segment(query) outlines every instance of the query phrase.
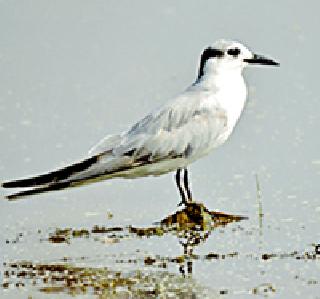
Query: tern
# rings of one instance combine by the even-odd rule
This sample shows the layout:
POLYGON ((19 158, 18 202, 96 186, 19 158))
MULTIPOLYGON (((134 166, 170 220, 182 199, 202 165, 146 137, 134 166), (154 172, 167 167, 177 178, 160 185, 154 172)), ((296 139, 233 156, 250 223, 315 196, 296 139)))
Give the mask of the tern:
POLYGON ((255 54, 242 44, 236 41, 219 40, 210 46, 205 48, 201 55, 196 81, 184 91, 144 117, 127 130, 121 133, 107 136, 91 149, 85 159, 60 169, 41 175, 2 183, 3 188, 29 188, 6 197, 11 200, 29 195, 83 185, 90 183, 113 178, 123 178, 127 179, 150 176, 157 176, 175 171, 175 179, 181 198, 181 203, 186 204, 193 200, 191 191, 189 187, 187 166, 210 153, 214 149, 223 144, 230 136, 244 108, 247 96, 247 88, 242 73, 245 67, 252 65, 262 65, 279 66, 278 62, 260 55, 255 54))

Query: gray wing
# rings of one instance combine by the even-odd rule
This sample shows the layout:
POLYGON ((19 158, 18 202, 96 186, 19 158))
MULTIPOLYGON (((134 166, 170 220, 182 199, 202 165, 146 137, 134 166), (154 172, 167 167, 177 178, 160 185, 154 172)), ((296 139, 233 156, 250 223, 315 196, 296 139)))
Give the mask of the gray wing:
POLYGON ((208 149, 219 145, 221 136, 226 132, 227 119, 225 111, 212 99, 208 99, 206 94, 195 94, 191 92, 186 93, 175 99, 159 109, 149 114, 144 118, 135 124, 126 132, 120 135, 108 136, 106 140, 99 144, 95 149, 99 153, 112 150, 113 155, 119 157, 126 155, 131 155, 138 159, 144 156, 148 155, 148 159, 152 161, 153 157, 157 160, 174 155, 179 156, 196 155, 208 149))
POLYGON ((89 156, 93 156, 98 154, 110 152, 111 151, 120 144, 121 144, 122 135, 120 134, 116 134, 114 135, 108 135, 97 143, 97 144, 90 149, 88 153, 89 156))

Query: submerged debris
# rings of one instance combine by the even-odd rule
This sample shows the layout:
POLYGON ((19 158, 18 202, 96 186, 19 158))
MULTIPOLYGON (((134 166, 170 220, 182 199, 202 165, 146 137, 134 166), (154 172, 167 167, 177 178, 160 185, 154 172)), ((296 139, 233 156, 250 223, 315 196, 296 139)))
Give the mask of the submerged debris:
POLYGON ((126 227, 109 227, 94 225, 92 229, 90 230, 82 228, 78 229, 66 228, 56 228, 54 232, 49 235, 48 241, 54 243, 69 243, 72 238, 88 238, 93 234, 106 234, 108 238, 116 238, 120 239, 124 237, 123 233, 127 232, 130 235, 135 235, 141 237, 162 236, 169 232, 175 232, 180 235, 184 233, 192 232, 196 231, 201 232, 206 231, 210 231, 220 226, 224 226, 232 222, 237 222, 248 218, 246 217, 237 215, 233 215, 220 212, 210 211, 202 204, 194 203, 187 203, 184 209, 180 210, 173 214, 168 216, 161 220, 157 226, 155 226, 144 228, 140 228, 132 226, 126 227))
POLYGON ((276 292, 276 288, 270 283, 264 283, 258 286, 253 288, 252 290, 252 294, 257 295, 266 296, 271 293, 275 293, 276 292))
POLYGON ((86 267, 80 267, 69 264, 33 264, 29 262, 19 262, 6 265, 11 269, 9 276, 2 285, 3 289, 11 286, 22 287, 28 284, 32 284, 37 287, 39 291, 48 294, 55 294, 64 293, 72 295, 91 294, 100 296, 107 298, 117 295, 133 298, 156 298, 160 296, 169 297, 179 297, 188 298, 186 296, 191 293, 206 297, 208 290, 200 286, 190 279, 186 280, 178 275, 166 272, 152 273, 148 273, 137 270, 126 274, 120 271, 116 271, 112 270, 107 267, 98 268, 86 267), (24 278, 23 283, 20 279, 24 278))
POLYGON ((91 229, 81 228, 57 228, 49 234, 46 240, 52 243, 69 243, 76 238, 83 238, 108 244, 116 243, 125 238, 137 238, 162 237, 168 234, 174 234, 183 248, 183 254, 178 256, 170 257, 153 256, 149 254, 139 259, 132 256, 126 259, 114 256, 113 262, 120 264, 139 264, 143 270, 137 270, 130 272, 123 272, 104 267, 100 268, 76 266, 71 263, 72 259, 65 257, 58 263, 47 264, 43 263, 35 263, 23 261, 6 264, 5 280, 2 285, 3 289, 11 286, 22 287, 28 284, 36 286, 42 292, 50 294, 66 293, 71 295, 84 294, 92 294, 107 297, 118 295, 128 297, 177 297, 188 298, 195 293, 201 297, 207 290, 194 283, 190 276, 193 270, 193 261, 201 258, 209 260, 231 258, 235 257, 239 253, 222 254, 210 253, 203 258, 193 253, 195 247, 206 240, 215 228, 245 219, 246 217, 210 211, 202 204, 188 203, 184 208, 166 217, 155 225, 150 227, 142 228, 132 226, 124 227, 111 227, 94 225, 91 229), (181 274, 173 274, 166 271, 170 264, 176 266, 181 274), (146 271, 148 268, 152 269, 161 268, 162 271, 150 272, 146 271))

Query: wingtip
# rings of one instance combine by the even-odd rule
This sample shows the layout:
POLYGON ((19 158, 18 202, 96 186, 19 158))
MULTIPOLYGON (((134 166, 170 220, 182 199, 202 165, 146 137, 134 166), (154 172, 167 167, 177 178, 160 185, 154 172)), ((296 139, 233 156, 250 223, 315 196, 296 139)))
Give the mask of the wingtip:
POLYGON ((10 188, 15 186, 11 186, 12 184, 12 182, 10 181, 4 181, 6 182, 1 182, 1 187, 4 188, 10 188))
POLYGON ((13 194, 5 195, 4 195, 0 197, 2 199, 0 200, 12 201, 16 201, 17 199, 16 193, 13 194))
POLYGON ((5 195, 5 199, 8 201, 12 202, 17 201, 17 200, 16 196, 10 195, 6 196, 5 195))
POLYGON ((31 196, 32 194, 31 192, 35 190, 36 189, 30 189, 28 190, 22 191, 14 193, 4 196, 4 199, 10 202, 18 201, 19 200, 24 198, 29 195, 29 192, 31 196))
POLYGON ((1 184, 1 188, 7 188, 8 182, 2 182, 1 184))

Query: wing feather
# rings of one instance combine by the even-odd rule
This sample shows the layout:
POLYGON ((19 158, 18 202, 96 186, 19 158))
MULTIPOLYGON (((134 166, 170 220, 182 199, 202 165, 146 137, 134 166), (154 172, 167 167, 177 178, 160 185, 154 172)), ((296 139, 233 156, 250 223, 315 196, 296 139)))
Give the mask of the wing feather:
POLYGON ((132 150, 137 149, 137 153, 144 155, 148 153, 158 157, 160 156, 167 157, 170 153, 174 152, 178 155, 185 154, 196 154, 207 150, 220 144, 218 139, 226 132, 227 118, 225 111, 215 103, 214 109, 209 106, 214 104, 198 96, 196 97, 191 94, 186 94, 165 105, 163 108, 148 115, 124 134, 120 144, 112 150, 119 155, 132 150))

